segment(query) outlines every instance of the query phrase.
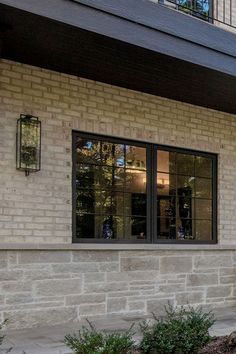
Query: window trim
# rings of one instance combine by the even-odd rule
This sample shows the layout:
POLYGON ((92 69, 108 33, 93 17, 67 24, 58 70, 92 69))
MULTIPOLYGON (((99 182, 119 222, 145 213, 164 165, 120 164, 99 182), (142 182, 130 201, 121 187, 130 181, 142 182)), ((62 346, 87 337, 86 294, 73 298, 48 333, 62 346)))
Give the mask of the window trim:
POLYGON ((110 244, 178 244, 188 245, 195 244, 200 245, 217 243, 217 221, 218 215, 217 198, 218 190, 217 186, 218 172, 218 155, 214 153, 203 152, 203 151, 158 144, 151 142, 145 142, 137 140, 111 136, 74 130, 72 132, 72 243, 79 243, 110 244), (144 240, 122 240, 116 239, 108 240, 92 238, 77 238, 76 235, 76 162, 76 140, 78 136, 86 139, 96 139, 100 141, 107 140, 112 143, 129 144, 146 148, 147 170, 147 179, 151 182, 147 184, 147 238, 144 240), (157 166, 157 153, 158 149, 164 151, 181 153, 209 158, 212 160, 212 239, 207 241, 187 240, 175 240, 164 239, 162 240, 157 238, 157 222, 153 222, 156 218, 157 205, 156 204, 156 186, 157 168, 152 168, 153 166, 157 166))

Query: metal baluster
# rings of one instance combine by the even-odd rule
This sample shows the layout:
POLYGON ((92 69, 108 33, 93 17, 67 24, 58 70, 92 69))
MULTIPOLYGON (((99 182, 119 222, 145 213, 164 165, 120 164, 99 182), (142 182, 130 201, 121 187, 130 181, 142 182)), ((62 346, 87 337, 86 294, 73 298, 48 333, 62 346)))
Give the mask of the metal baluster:
POLYGON ((226 20, 226 7, 225 0, 223 0, 223 21, 225 24, 226 20))
POLYGON ((233 23, 232 17, 233 13, 232 3, 232 0, 230 0, 230 23, 231 27, 233 23))

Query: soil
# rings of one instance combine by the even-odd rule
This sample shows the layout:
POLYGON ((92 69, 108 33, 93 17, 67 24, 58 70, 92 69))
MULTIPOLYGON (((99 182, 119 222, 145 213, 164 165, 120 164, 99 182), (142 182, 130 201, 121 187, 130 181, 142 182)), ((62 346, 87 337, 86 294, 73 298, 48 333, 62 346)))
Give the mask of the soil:
POLYGON ((229 347, 228 344, 229 337, 227 336, 223 336, 225 337, 216 337, 204 348, 198 353, 201 354, 236 354, 236 347, 229 347))
MULTIPOLYGON (((200 350, 199 354, 236 354, 236 346, 231 347, 230 348, 228 344, 229 338, 228 336, 225 336, 221 337, 214 337, 210 343, 205 347, 201 350, 200 350)), ((139 354, 141 353, 137 350, 134 350, 132 354, 139 354)))

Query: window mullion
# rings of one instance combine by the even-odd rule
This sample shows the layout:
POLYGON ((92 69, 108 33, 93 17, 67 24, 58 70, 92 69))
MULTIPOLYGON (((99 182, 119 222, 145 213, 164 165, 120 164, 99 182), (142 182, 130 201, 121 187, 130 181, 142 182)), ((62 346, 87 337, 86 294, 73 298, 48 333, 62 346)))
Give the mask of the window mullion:
POLYGON ((157 242, 157 150, 156 146, 152 145, 152 149, 151 147, 152 153, 152 179, 151 184, 152 204, 151 209, 152 217, 151 215, 152 221, 151 219, 152 229, 152 242, 155 243, 157 242))

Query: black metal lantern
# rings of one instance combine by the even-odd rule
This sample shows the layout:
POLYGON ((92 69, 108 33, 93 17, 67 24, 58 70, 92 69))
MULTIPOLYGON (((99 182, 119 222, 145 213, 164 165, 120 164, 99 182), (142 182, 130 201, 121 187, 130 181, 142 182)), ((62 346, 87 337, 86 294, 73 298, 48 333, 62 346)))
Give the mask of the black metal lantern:
POLYGON ((16 169, 25 171, 25 175, 28 177, 29 173, 39 171, 41 166, 41 123, 38 118, 30 115, 21 114, 19 119, 17 121, 16 146, 16 169))

